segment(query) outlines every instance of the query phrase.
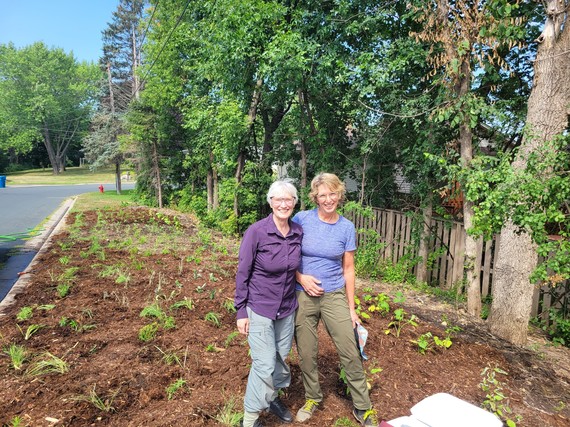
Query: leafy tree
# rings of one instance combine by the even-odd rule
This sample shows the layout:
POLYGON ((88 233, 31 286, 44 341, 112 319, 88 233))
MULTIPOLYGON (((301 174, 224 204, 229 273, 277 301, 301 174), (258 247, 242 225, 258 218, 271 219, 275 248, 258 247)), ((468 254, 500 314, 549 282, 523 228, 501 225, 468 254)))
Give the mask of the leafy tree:
POLYGON ((121 165, 124 160, 125 148, 120 142, 121 135, 125 135, 124 116, 132 100, 138 98, 141 85, 137 71, 140 65, 141 59, 140 51, 144 36, 141 29, 141 21, 144 16, 144 7, 147 2, 143 0, 121 0, 113 16, 112 21, 103 32, 103 55, 100 61, 101 68, 105 71, 106 79, 101 81, 102 93, 97 114, 93 117, 91 132, 83 142, 85 155, 91 164, 91 169, 110 164, 115 165, 115 179, 117 192, 121 193, 121 165))
POLYGON ((54 174, 59 174, 64 170, 66 155, 72 146, 79 143, 82 134, 86 131, 90 114, 92 110, 96 84, 100 72, 91 64, 77 62, 71 54, 66 54, 60 49, 48 49, 43 43, 39 42, 18 50, 12 44, 0 46, 0 116, 2 125, 1 132, 7 145, 21 152, 29 151, 35 141, 42 141, 45 146, 54 174))
MULTIPOLYGON (((534 288, 531 279, 537 260, 536 247, 538 243, 541 255, 552 257, 553 261, 549 265, 560 278, 569 277, 568 242, 568 198, 567 160, 570 95, 570 33, 568 27, 568 16, 570 2, 566 0, 549 0, 544 2, 546 16, 543 31, 537 40, 540 44, 534 64, 534 80, 528 104, 525 133, 520 150, 516 154, 512 167, 516 176, 529 178, 514 183, 516 187, 506 186, 509 192, 521 186, 527 190, 524 199, 511 200, 506 209, 500 210, 508 219, 501 232, 498 258, 494 267, 493 302, 489 317, 490 329, 498 335, 516 344, 525 344, 534 288), (560 232, 561 239, 554 242, 547 242, 548 223, 560 232), (520 208, 521 200, 526 200, 529 208, 524 214, 520 208), (546 159, 540 162, 543 166, 536 168, 537 157, 546 159)), ((544 266, 538 273, 544 281, 547 276, 544 266)))

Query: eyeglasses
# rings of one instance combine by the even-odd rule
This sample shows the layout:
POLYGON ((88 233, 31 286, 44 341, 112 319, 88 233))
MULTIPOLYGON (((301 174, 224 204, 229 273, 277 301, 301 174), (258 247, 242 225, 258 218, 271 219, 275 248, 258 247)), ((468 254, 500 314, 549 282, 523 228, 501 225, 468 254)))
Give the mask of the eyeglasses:
POLYGON ((321 194, 317 195, 317 199, 321 202, 323 202, 327 200, 328 197, 331 201, 335 201, 339 198, 339 194, 335 192, 332 192, 328 194, 321 194))
POLYGON ((284 204, 289 207, 294 205, 295 203, 295 199, 291 198, 278 198, 270 197, 272 204, 274 207, 278 207, 284 204))

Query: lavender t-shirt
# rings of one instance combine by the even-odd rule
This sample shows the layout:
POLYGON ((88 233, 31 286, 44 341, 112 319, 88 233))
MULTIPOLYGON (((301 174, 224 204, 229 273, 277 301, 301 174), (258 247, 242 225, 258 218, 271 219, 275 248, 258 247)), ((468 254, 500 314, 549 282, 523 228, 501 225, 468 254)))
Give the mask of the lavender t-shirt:
MULTIPOLYGON (((342 264, 342 259, 345 252, 356 250, 356 230, 354 224, 341 215, 335 224, 327 223, 319 219, 317 209, 299 212, 293 217, 293 222, 300 224, 303 228, 303 237, 301 249, 301 265, 299 271, 304 274, 309 274, 319 279, 325 292, 332 292, 345 286, 342 264)), ((296 290, 304 289, 297 283, 296 290)))

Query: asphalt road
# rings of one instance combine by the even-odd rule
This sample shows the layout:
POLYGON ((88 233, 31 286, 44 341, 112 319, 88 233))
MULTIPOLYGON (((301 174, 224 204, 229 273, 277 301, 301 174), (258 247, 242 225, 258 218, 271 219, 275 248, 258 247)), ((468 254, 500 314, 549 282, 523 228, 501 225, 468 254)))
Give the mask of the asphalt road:
MULTIPOLYGON (((84 193, 98 191, 98 184, 86 184, 84 185, 54 186, 20 186, 0 188, 0 301, 4 298, 18 278, 18 273, 24 270, 38 251, 23 248, 27 239, 33 236, 29 233, 47 218, 52 215, 67 198, 84 193)), ((115 191, 115 184, 105 184, 105 191, 115 191)), ((133 183, 123 183, 122 188, 127 189, 135 188, 133 183)))

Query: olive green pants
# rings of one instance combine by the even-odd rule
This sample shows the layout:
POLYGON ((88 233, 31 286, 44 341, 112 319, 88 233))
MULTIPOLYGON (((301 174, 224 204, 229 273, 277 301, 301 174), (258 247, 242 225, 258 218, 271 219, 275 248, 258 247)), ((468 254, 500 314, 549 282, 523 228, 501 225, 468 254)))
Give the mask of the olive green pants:
POLYGON ((337 291, 326 293, 320 297, 310 297, 303 291, 296 291, 299 304, 295 318, 295 337, 305 391, 305 398, 320 402, 324 399, 319 381, 317 362, 318 352, 318 344, 317 327, 321 319, 337 350, 341 364, 344 369, 349 389, 355 408, 362 410, 369 410, 371 406, 366 379, 361 357, 356 345, 355 337, 345 292, 344 288, 337 291))

